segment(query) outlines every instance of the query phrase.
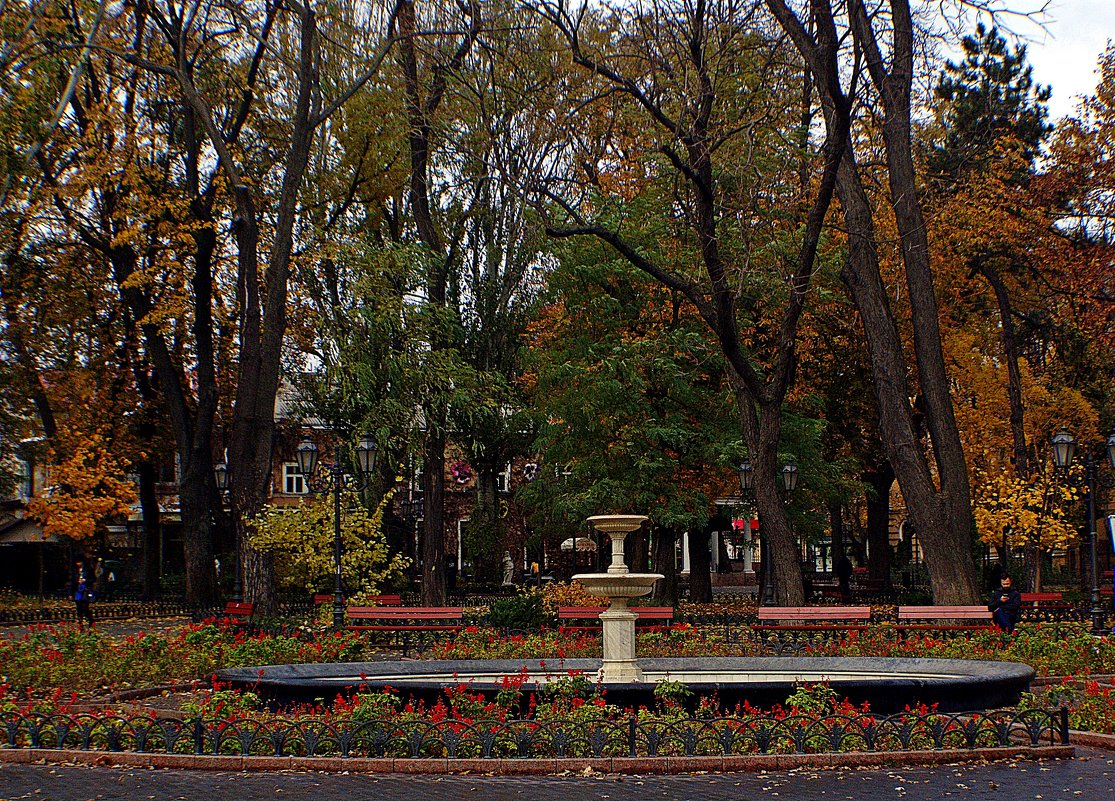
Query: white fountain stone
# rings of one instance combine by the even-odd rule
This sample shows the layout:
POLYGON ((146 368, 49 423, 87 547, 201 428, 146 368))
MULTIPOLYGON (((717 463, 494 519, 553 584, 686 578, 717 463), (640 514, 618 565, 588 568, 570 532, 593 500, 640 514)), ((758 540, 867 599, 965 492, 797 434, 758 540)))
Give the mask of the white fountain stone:
POLYGON ((624 683, 643 682, 644 675, 635 657, 635 623, 638 615, 627 607, 628 599, 646 595, 651 591, 656 581, 663 578, 662 574, 630 573, 624 561, 624 539, 627 534, 638 529, 649 518, 636 515, 601 515, 588 518, 588 522, 598 530, 610 535, 612 542, 612 561, 605 573, 573 575, 573 580, 580 582, 591 595, 609 598, 609 607, 600 616, 603 629, 603 660, 598 679, 606 683, 624 683))

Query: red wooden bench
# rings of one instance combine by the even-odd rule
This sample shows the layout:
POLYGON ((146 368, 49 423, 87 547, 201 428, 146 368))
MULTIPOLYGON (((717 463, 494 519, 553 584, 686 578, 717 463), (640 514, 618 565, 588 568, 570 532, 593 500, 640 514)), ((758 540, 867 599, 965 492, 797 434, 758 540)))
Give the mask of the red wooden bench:
POLYGON ((903 635, 910 631, 935 631, 964 632, 995 629, 991 613, 985 606, 968 606, 900 606, 898 610, 898 628, 903 635))
POLYGON ((221 619, 226 623, 230 625, 241 625, 245 626, 250 625, 252 616, 254 612, 254 604, 243 602, 228 602, 221 614, 221 619))
POLYGON ((1020 593, 1022 603, 1038 609, 1050 608, 1055 609, 1070 608, 1069 604, 1063 600, 1063 594, 1059 592, 1024 593, 1020 593))
POLYGON ((751 628, 758 632, 836 632, 857 630, 864 630, 871 621, 871 606, 817 606, 815 607, 759 607, 757 614, 759 623, 751 628))
POLYGON ((1115 571, 1111 570, 1107 570, 1102 573, 1101 581, 1099 583, 1099 590, 1101 595, 1113 595, 1115 592, 1115 587, 1113 587, 1113 579, 1115 579, 1115 571))
POLYGON ((387 607, 351 606, 346 609, 347 629, 357 631, 459 631, 463 626, 463 607, 409 607, 395 606, 387 607))
MULTIPOLYGON (((601 627, 599 616, 607 607, 569 607, 558 607, 558 616, 559 624, 564 628, 571 630, 593 630, 601 627), (574 621, 570 625, 565 621, 574 621)), ((642 628, 663 628, 672 625, 675 610, 671 607, 630 607, 631 611, 637 614, 636 626, 642 628)))

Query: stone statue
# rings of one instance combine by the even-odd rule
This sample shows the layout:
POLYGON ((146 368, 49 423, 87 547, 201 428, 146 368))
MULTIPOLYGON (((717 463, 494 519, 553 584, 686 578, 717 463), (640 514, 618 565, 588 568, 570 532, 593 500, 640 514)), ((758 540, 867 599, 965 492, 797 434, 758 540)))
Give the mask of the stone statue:
POLYGON ((503 568, 502 586, 513 586, 514 564, 509 551, 505 551, 502 562, 503 568))

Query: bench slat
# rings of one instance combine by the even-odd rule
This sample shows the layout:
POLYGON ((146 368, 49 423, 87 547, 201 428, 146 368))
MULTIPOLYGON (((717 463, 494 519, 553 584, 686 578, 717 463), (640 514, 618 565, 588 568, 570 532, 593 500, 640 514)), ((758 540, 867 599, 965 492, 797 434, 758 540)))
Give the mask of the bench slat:
POLYGON ((760 607, 757 614, 760 621, 780 620, 785 621, 836 621, 840 620, 861 621, 871 621, 871 609, 868 605, 855 607, 760 607))
POLYGON ((900 606, 898 610, 898 620, 975 620, 988 621, 992 620, 992 614, 986 607, 980 606, 900 606))
POLYGON ((463 618, 463 607, 348 607, 346 614, 349 618, 358 619, 405 620, 458 620, 463 618))

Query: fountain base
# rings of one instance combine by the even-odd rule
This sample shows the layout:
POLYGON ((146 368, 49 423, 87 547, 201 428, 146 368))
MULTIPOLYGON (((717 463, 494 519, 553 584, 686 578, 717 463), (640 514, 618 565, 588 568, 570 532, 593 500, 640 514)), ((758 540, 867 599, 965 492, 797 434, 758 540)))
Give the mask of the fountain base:
MULTIPOLYGON (((838 695, 858 704, 867 702, 874 714, 896 713, 915 703, 936 704, 941 712, 977 711, 1015 704, 1036 674, 1027 664, 991 661, 849 657, 711 657, 707 658, 652 658, 639 660, 643 681, 613 678, 604 685, 608 702, 630 707, 653 706, 655 683, 665 680, 684 683, 693 691, 693 699, 715 695, 722 707, 731 708, 746 701, 760 708, 783 702, 800 684, 826 682, 838 695)), ((260 693, 275 706, 333 697, 336 693, 375 692, 390 687, 405 695, 434 700, 448 687, 466 683, 476 691, 493 695, 503 689, 502 677, 526 675, 523 692, 542 692, 547 684, 575 675, 598 676, 603 662, 598 659, 563 660, 428 660, 327 664, 276 665, 219 670, 218 679, 260 693)))

